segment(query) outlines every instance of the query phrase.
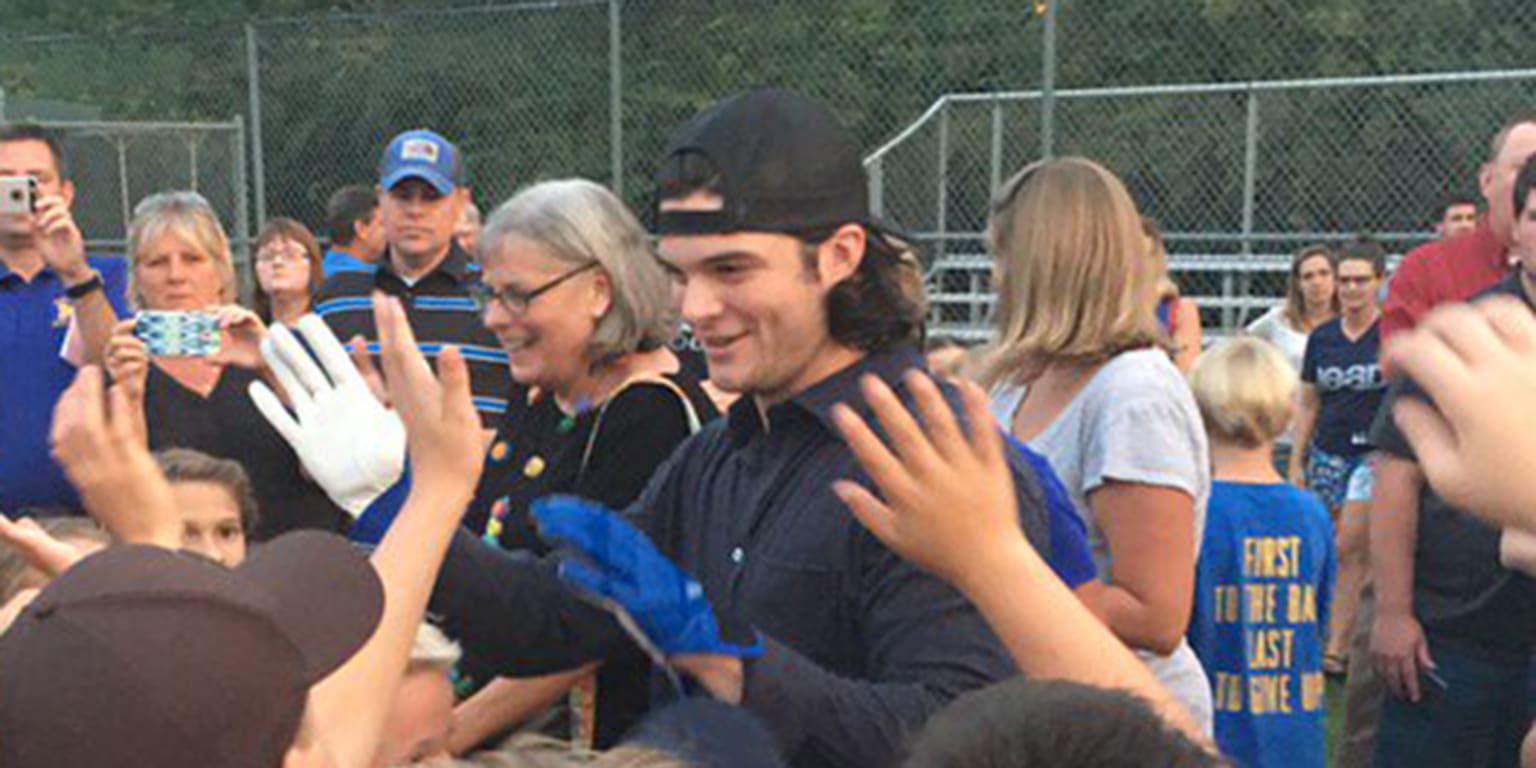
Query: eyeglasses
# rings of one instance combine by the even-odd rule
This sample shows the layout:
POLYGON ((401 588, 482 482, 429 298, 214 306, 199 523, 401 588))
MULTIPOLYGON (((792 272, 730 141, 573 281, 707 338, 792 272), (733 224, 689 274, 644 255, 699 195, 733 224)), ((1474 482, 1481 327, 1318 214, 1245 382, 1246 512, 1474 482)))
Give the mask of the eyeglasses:
POLYGON ((483 283, 477 283, 470 287, 470 294, 478 311, 485 312, 492 301, 499 301, 506 310, 514 314, 521 314, 527 311, 532 302, 538 297, 574 277, 582 273, 597 267, 598 263, 594 261, 568 271, 531 290, 522 291, 509 286, 498 289, 483 283))
POLYGON ((262 249, 255 254, 255 261, 259 264, 274 264, 280 261, 285 262, 297 262, 305 260, 306 255, 302 250, 278 249, 262 249))

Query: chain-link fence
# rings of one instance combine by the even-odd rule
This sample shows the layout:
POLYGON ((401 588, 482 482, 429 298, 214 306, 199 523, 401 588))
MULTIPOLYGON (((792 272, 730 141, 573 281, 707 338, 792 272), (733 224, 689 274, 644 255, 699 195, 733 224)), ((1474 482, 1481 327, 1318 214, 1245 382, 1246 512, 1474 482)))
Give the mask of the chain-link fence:
POLYGON ((610 180, 612 144, 610 140, 609 11, 605 1, 374 16, 347 16, 262 23, 252 33, 257 49, 264 177, 263 213, 318 221, 328 194, 341 185, 376 181, 379 152, 392 135, 403 130, 429 126, 461 144, 475 197, 484 205, 504 198, 517 186, 539 177, 560 174, 610 180))
MULTIPOLYGON (((163 123, 217 123, 219 146, 243 123, 247 165, 201 157, 193 166, 204 191, 239 182, 248 204, 233 193, 219 207, 238 242, 266 216, 288 215, 318 226, 325 198, 338 186, 372 180, 379 149, 396 130, 429 125, 462 143, 476 200, 488 207, 531 180, 577 175, 606 180, 641 210, 667 133, 688 116, 726 93, 769 83, 800 89, 830 104, 868 147, 891 144, 872 167, 885 212, 922 235, 925 253, 964 265, 935 277, 939 294, 961 294, 943 322, 981 328, 987 263, 977 238, 991 188, 1011 171, 1043 153, 1094 155, 1126 178, 1141 204, 1165 226, 1186 293, 1222 301, 1206 304, 1206 323, 1229 328, 1274 290, 1273 263, 1301 243, 1366 229, 1386 233, 1401 246, 1420 236, 1445 193, 1470 194, 1483 141, 1508 112, 1531 103, 1530 79, 1400 80, 1370 85, 1358 79, 1408 72, 1489 71, 1527 66, 1529 41, 1536 38, 1536 4, 1523 0, 1252 0, 840 0, 552 0, 486 6, 451 1, 431 8, 189 25, 178 22, 97 36, 0 37, 0 88, 13 102, 44 99, 78 119, 163 124, 134 133, 128 168, 187 168, 186 136, 163 123), (1353 85, 1180 86, 1172 85, 1354 77, 1353 85)), ((82 195, 92 237, 113 240, 124 202, 190 178, 118 170, 116 143, 104 141, 73 164, 82 195)))
POLYGON ((1435 235, 1431 228, 1447 198, 1475 196, 1477 167, 1486 159, 1488 138, 1509 115, 1536 101, 1536 69, 1495 72, 1342 79, 1058 90, 1051 105, 1042 92, 946 95, 897 139, 874 153, 868 162, 875 196, 884 214, 914 232, 929 260, 938 332, 965 337, 981 336, 990 299, 986 278, 991 266, 981 242, 989 196, 1004 177, 1029 160, 1046 154, 1042 127, 1047 109, 1053 110, 1053 152, 1093 157, 1122 175, 1142 209, 1165 228, 1176 282, 1201 306, 1207 326, 1228 332, 1273 303, 1282 290, 1290 253, 1305 245, 1370 233, 1398 252, 1435 235))
POLYGON ((55 129, 63 140, 69 174, 76 188, 75 216, 92 251, 122 252, 132 208, 144 196, 167 189, 191 189, 201 192, 219 212, 239 246, 248 227, 249 193, 246 139, 241 118, 244 88, 237 44, 185 30, 141 32, 104 37, 53 36, 12 39, 0 43, 0 119, 35 121, 55 129))

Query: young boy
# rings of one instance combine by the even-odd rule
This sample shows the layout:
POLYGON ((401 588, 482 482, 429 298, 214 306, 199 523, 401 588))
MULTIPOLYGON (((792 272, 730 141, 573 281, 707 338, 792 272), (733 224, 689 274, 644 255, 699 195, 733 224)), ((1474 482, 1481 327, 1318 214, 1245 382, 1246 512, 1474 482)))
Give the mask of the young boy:
POLYGON ((1204 665, 1213 689, 1216 741, 1239 766, 1323 766, 1325 762, 1323 643, 1336 564, 1331 523, 1323 505, 1313 494, 1293 488, 1273 469, 1272 445, 1289 424, 1296 377, 1279 350, 1256 338, 1239 338, 1219 344, 1200 358, 1190 379, 1209 437, 1215 478, 1197 573, 1189 641, 1204 665))

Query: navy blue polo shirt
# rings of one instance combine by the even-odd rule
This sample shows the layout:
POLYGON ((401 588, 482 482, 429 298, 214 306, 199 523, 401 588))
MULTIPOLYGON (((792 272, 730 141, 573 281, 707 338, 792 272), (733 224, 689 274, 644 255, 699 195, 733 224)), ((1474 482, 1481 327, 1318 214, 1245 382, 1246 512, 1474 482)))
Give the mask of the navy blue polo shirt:
MULTIPOLYGON (((28 507, 76 508, 80 502, 49 452, 49 435, 54 405, 65 388, 73 381, 76 368, 60 356, 73 308, 64 294, 65 284, 46 266, 29 281, 0 263, 0 510, 9 513, 28 507)), ((117 257, 88 257, 89 264, 102 275, 106 295, 120 318, 129 312, 126 300, 127 263, 117 257)))
MULTIPOLYGON (((716 611, 750 625, 764 636, 765 652, 747 665, 742 705, 773 731, 790 764, 812 768, 896 765, 910 736, 955 696, 1017 675, 1013 662, 973 605, 952 588, 898 556, 863 528, 830 488, 841 477, 869 483, 830 419, 831 406, 842 401, 871 420, 857 382, 867 373, 886 381, 910 405, 901 374, 925 364, 916 348, 870 354, 762 414, 751 398, 744 398, 675 451, 626 514, 660 550, 698 580, 716 611)), ((563 591, 544 563, 482 544, 462 530, 455 535, 434 592, 431 612, 442 617, 445 630, 504 674, 539 674, 610 656, 624 637, 609 617, 563 591)), ((1042 555, 1052 555, 1050 526, 1037 478, 1020 453, 1010 452, 1023 531, 1042 555)), ((941 384, 953 407, 961 409, 957 390, 941 384)))

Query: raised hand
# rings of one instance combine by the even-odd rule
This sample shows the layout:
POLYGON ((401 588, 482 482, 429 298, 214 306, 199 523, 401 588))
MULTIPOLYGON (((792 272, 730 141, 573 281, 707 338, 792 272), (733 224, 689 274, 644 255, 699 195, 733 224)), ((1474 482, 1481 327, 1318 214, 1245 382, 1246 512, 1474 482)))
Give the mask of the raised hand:
POLYGON ((45 195, 37 198, 34 219, 34 230, 39 251, 50 268, 68 285, 88 279, 90 270, 81 233, 70 212, 68 205, 63 198, 57 195, 45 195))
POLYGON ((857 460, 881 492, 883 499, 848 479, 835 482, 833 490, 872 533, 899 554, 962 589, 972 577, 986 578, 975 569, 985 561, 979 555, 1001 545, 1014 545, 1023 538, 1017 522, 1017 503, 1002 440, 979 387, 968 382, 958 382, 971 428, 966 435, 936 385, 922 372, 910 371, 905 380, 927 433, 886 384, 871 375, 862 379, 863 396, 888 437, 884 442, 852 408, 839 403, 832 417, 857 460))
MULTIPOLYGON (((327 733, 337 765, 364 765, 373 760, 393 694, 406 667, 407 656, 452 535, 475 489, 482 461, 480 422, 472 402, 467 366, 455 347, 445 348, 438 357, 438 376, 434 376, 415 341, 402 307, 396 300, 376 293, 373 298, 375 319, 380 338, 387 395, 396 411, 386 413, 333 335, 319 325, 312 336, 305 327, 308 316, 298 322, 313 346, 318 335, 326 351, 318 351, 332 375, 344 381, 346 408, 364 403, 402 424, 410 455, 411 484, 402 507, 387 509, 399 494, 383 495, 354 526, 354 532, 376 518, 379 541, 371 559, 386 589, 385 613, 372 639, 343 667, 313 689, 310 700, 318 727, 327 733)), ((297 365, 286 371, 283 385, 304 394, 321 391, 319 371, 297 365)), ((321 405, 319 399, 294 402, 302 417, 321 405)))
POLYGON ((292 415, 264 382, 253 382, 248 389, 251 397, 260 412, 292 447, 306 470, 336 504, 355 517, 399 480, 404 468, 407 433, 400 417, 377 400, 335 336, 317 315, 305 315, 294 325, 319 361, 319 366, 287 327, 275 326, 260 344, 262 356, 284 390, 293 409, 292 415))
POLYGON ((51 439, 53 454, 78 492, 87 511, 121 541, 156 545, 174 549, 180 547, 181 523, 170 488, 135 429, 130 412, 134 407, 122 389, 114 386, 104 399, 103 373, 97 366, 84 366, 55 408, 51 439))
POLYGON ((1414 451, 1429 482, 1440 495, 1455 506, 1502 523, 1536 529, 1536 433, 1529 428, 1536 423, 1536 318, 1524 303, 1508 297, 1497 297, 1475 304, 1455 304, 1439 307, 1415 328, 1395 335, 1386 349, 1389 364, 1413 379, 1435 404, 1406 396, 1395 404, 1393 416, 1414 451))
POLYGON ((352 360, 363 378, 369 389, 381 403, 387 407, 391 406, 383 377, 374 361, 373 356, 368 350, 366 341, 361 335, 355 335, 347 343, 347 348, 352 360))
MULTIPOLYGON (((375 321, 378 330, 387 396, 404 423, 409 446, 413 488, 431 489, 450 498, 462 497, 461 509, 472 499, 482 466, 484 446, 479 418, 474 409, 467 366, 456 346, 444 346, 438 356, 436 377, 421 352, 399 300, 376 292, 373 297, 375 321)), ((360 374, 355 386, 368 389, 360 374)), ((337 353, 346 356, 337 344, 337 353)))

